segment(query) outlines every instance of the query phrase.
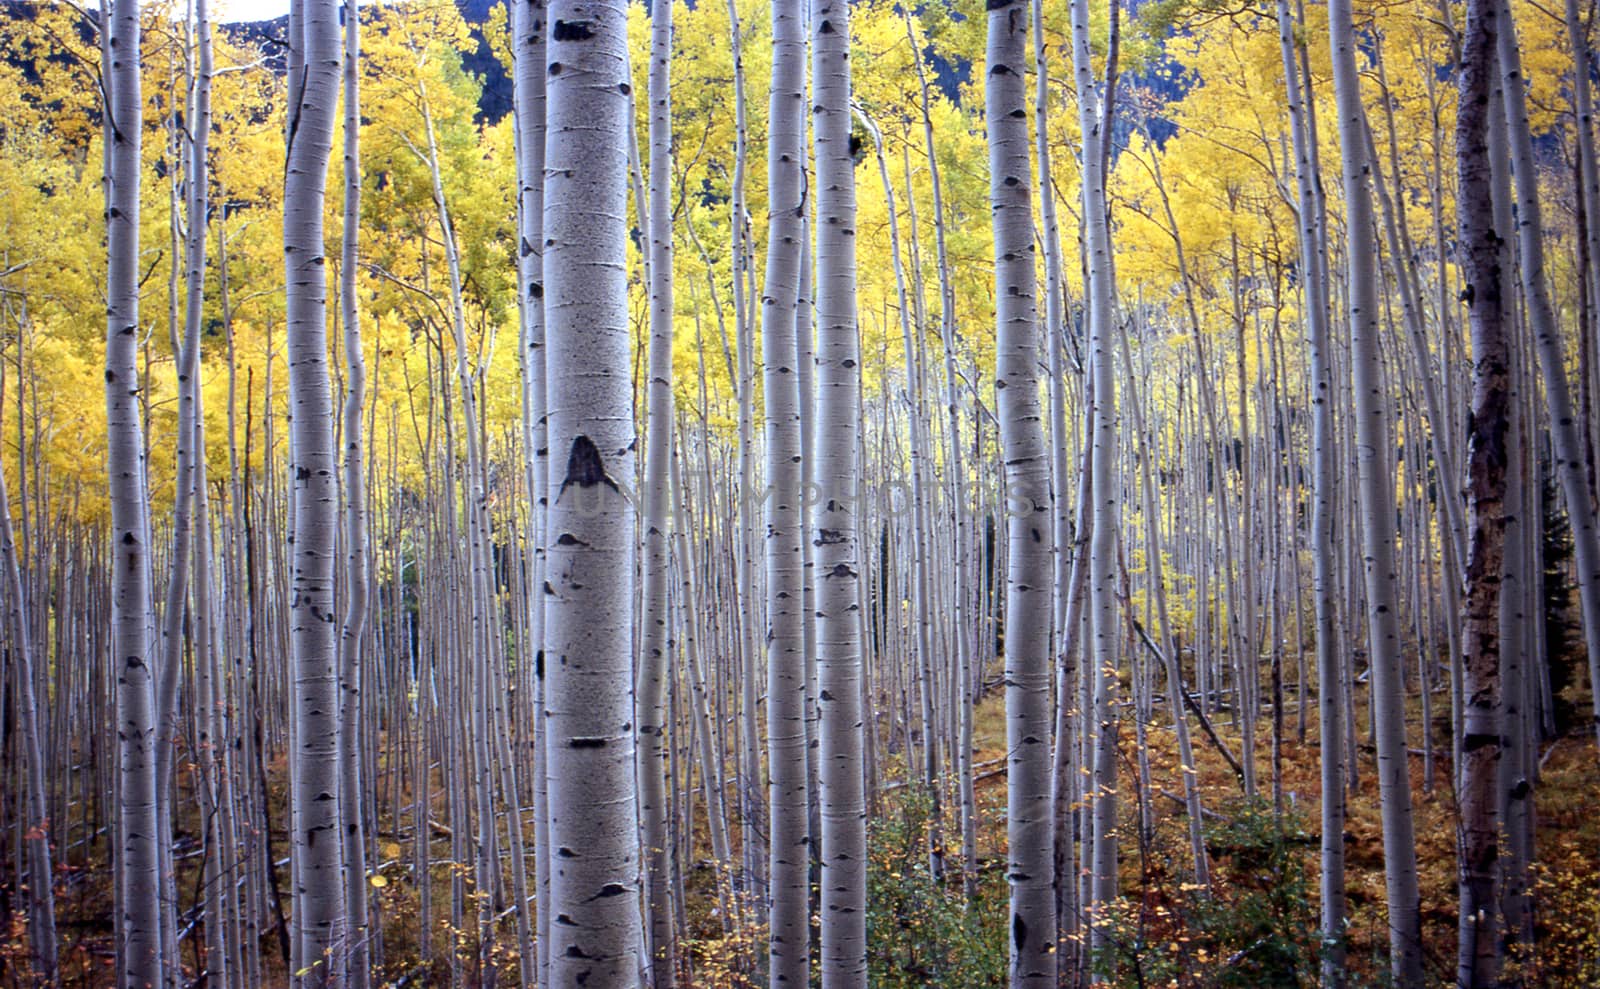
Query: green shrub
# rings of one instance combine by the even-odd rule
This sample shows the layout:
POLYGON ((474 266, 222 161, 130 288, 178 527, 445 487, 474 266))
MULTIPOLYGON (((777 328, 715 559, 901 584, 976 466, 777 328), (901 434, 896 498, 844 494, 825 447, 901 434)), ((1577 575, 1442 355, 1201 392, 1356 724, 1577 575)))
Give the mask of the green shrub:
POLYGON ((1218 818, 1207 826, 1206 841, 1212 865, 1212 894, 1209 899, 1174 875, 1187 857, 1187 843, 1178 829, 1159 835, 1150 849, 1142 897, 1124 896, 1100 919, 1107 943, 1090 958, 1095 970, 1113 986, 1138 987, 1173 985, 1198 989, 1237 989, 1309 987, 1317 986, 1322 953, 1318 927, 1318 896, 1312 878, 1317 842, 1295 816, 1276 817, 1269 803, 1242 801, 1217 808, 1218 818))
POLYGON ((935 882, 928 871, 927 848, 929 801, 925 795, 909 793, 869 828, 867 920, 869 984, 877 989, 921 988, 932 985, 965 989, 1006 986, 1008 958, 1005 925, 1008 908, 1008 892, 1001 869, 979 873, 977 899, 969 906, 964 899, 958 861, 952 861, 944 883, 935 882))

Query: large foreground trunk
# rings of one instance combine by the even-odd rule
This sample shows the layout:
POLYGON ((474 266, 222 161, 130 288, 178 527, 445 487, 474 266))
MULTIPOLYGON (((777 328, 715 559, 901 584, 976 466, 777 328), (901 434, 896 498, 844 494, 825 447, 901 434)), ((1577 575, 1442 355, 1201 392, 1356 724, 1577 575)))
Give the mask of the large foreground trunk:
POLYGON ((548 89, 544 225, 549 437, 557 465, 549 476, 545 656, 549 840, 551 859, 549 977, 552 985, 613 989, 638 985, 644 960, 640 942, 639 855, 635 791, 632 668, 634 510, 624 486, 634 476, 624 227, 627 163, 628 70, 624 5, 616 0, 551 3, 546 76, 548 89))

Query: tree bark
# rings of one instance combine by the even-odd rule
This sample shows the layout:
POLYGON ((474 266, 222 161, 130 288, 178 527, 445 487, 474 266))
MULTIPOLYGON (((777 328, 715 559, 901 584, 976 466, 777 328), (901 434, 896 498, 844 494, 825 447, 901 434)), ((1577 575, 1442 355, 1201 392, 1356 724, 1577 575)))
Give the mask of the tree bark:
POLYGON ((140 191, 143 117, 139 6, 132 0, 119 0, 104 14, 106 46, 107 338, 105 386, 112 541, 112 664, 115 671, 119 772, 118 847, 119 883, 119 983, 129 989, 163 985, 159 859, 160 834, 157 799, 154 679, 150 651, 151 594, 149 509, 145 487, 145 445, 137 362, 139 343, 139 268, 140 191))
POLYGON ((1335 474, 1328 286, 1323 239, 1325 220, 1318 155, 1311 119, 1312 105, 1302 88, 1295 41, 1297 23, 1286 0, 1278 0, 1277 14, 1295 161, 1299 255, 1305 277, 1303 290, 1311 414, 1312 501, 1310 527, 1318 679, 1319 741, 1322 768, 1321 831, 1321 898, 1322 982, 1327 989, 1339 989, 1345 981, 1344 777, 1345 746, 1339 672, 1343 663, 1336 629, 1338 585, 1333 534, 1337 486, 1335 474))
POLYGON ((1355 435, 1373 706, 1381 801, 1392 974, 1397 985, 1407 989, 1422 985, 1421 922, 1408 754, 1406 744, 1395 585, 1393 474, 1386 467, 1390 440, 1387 401, 1382 389, 1378 337, 1378 276, 1375 259, 1374 218, 1366 158, 1365 115, 1356 60, 1356 42, 1349 0, 1330 0, 1330 37, 1347 209, 1348 307, 1351 339, 1352 387, 1355 398, 1355 435))
POLYGON ((38 697, 35 688, 34 658, 6 483, 0 469, 0 561, 11 626, 11 655, 16 659, 15 681, 20 689, 16 703, 20 710, 21 733, 27 787, 22 818, 27 849, 29 938, 34 976, 39 986, 54 984, 57 975, 58 955, 52 857, 53 834, 46 791, 44 757, 40 742, 38 697))
POLYGON ((854 438, 859 429, 860 356, 856 317, 856 191, 851 146, 850 5, 844 0, 813 0, 811 21, 817 216, 816 239, 817 394, 815 419, 819 433, 836 439, 818 444, 811 475, 818 494, 811 535, 815 555, 821 811, 821 974, 825 989, 861 989, 867 985, 866 900, 866 824, 864 783, 863 660, 859 603, 861 572, 858 527, 860 456, 854 438))
POLYGON ((632 689, 633 563, 634 509, 622 485, 634 476, 628 349, 626 235, 628 77, 624 6, 617 0, 558 0, 549 7, 544 235, 550 445, 565 462, 551 474, 548 491, 549 560, 546 594, 547 730, 549 837, 551 856, 550 984, 610 988, 636 985, 642 967, 632 689))
POLYGON ((1473 0, 1468 5, 1458 72, 1457 168, 1460 185, 1459 220, 1473 354, 1473 382, 1467 460, 1467 547, 1462 621, 1464 630, 1464 735, 1458 789, 1462 821, 1457 983, 1475 989, 1497 986, 1502 959, 1499 951, 1496 892, 1498 853, 1497 774, 1501 753, 1501 660, 1500 613, 1507 518, 1504 513, 1512 410, 1503 285, 1501 233, 1495 228, 1489 158, 1489 115, 1499 110, 1494 94, 1498 5, 1497 0, 1473 0))
POLYGON ((649 269, 649 333, 646 440, 644 473, 644 587, 637 703, 639 797, 642 816, 649 930, 650 968, 655 989, 672 987, 675 951, 672 919, 668 838, 666 685, 676 647, 668 605, 670 504, 669 487, 673 431, 673 248, 670 71, 673 38, 672 1, 661 0, 651 8, 652 37, 648 79, 649 119, 648 233, 649 269))
POLYGON ((343 852, 346 864, 346 933, 344 983, 352 989, 366 989, 371 977, 362 770, 362 665, 368 625, 367 512, 364 476, 363 420, 366 374, 361 335, 357 279, 361 195, 359 61, 359 0, 344 0, 344 154, 343 167, 344 193, 340 277, 340 310, 346 362, 346 392, 343 412, 345 523, 345 613, 340 646, 341 704, 339 731, 343 852))
POLYGON ((334 600, 334 558, 338 520, 337 457, 333 435, 334 402, 330 387, 326 333, 326 266, 323 216, 341 65, 339 18, 336 0, 296 0, 303 34, 290 42, 301 53, 300 78, 291 81, 290 128, 284 194, 284 250, 292 433, 290 470, 294 505, 290 626, 297 742, 291 797, 296 813, 292 846, 300 891, 295 919, 301 954, 295 975, 306 987, 336 984, 333 954, 345 915, 340 830, 339 708, 334 600))
POLYGON ((1006 705, 1008 766, 1007 838, 1010 891, 1010 984, 1013 989, 1044 989, 1056 985, 1054 867, 1050 774, 1050 539, 1048 470, 1036 365, 1038 338, 1026 73, 1029 9, 1021 0, 991 3, 987 13, 986 119, 996 280, 996 387, 1005 483, 1004 513, 1009 554, 1005 618, 1006 705))
MULTIPOLYGON (((1105 116, 1101 115, 1093 71, 1087 0, 1073 0, 1070 6, 1074 73, 1083 145, 1081 154, 1085 265, 1087 270, 1087 313, 1094 384, 1092 435, 1095 468, 1091 484, 1091 535, 1089 549, 1090 638, 1094 681, 1094 716, 1097 726, 1093 773, 1093 793, 1092 911, 1104 911, 1117 896, 1117 694, 1121 632, 1116 603, 1119 491, 1114 357, 1112 353, 1113 317, 1112 260, 1106 197, 1105 116)), ((1091 946, 1100 950, 1106 943, 1101 915, 1092 914, 1091 946)))
POLYGON ((512 3, 514 74, 514 106, 517 148, 519 239, 518 256, 522 329, 523 438, 529 506, 529 522, 526 536, 531 562, 528 590, 530 655, 521 657, 518 665, 532 668, 523 680, 531 685, 533 803, 534 823, 535 949, 531 974, 524 959, 523 980, 544 986, 549 974, 550 871, 545 663, 547 531, 546 518, 549 469, 543 249, 547 23, 545 0, 518 0, 512 3))
MULTIPOLYGON (((1542 211, 1514 16, 1503 0, 1499 3, 1497 43, 1504 84, 1505 111, 1516 194, 1519 270, 1522 292, 1542 374, 1556 472, 1570 521, 1591 683, 1600 683, 1600 538, 1580 424, 1573 407, 1566 369, 1565 348, 1545 279, 1542 211)), ((1600 690, 1593 697, 1597 733, 1600 733, 1600 690)))

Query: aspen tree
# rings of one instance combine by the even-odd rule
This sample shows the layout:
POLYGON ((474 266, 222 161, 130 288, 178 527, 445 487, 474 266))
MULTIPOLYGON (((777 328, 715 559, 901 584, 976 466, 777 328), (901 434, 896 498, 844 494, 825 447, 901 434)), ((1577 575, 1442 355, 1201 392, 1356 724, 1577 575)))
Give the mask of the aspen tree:
MULTIPOLYGON (((802 652, 805 659, 807 796, 809 847, 813 880, 819 875, 822 831, 820 796, 820 712, 818 706, 818 683, 814 545, 811 536, 811 521, 815 489, 810 479, 816 454, 815 430, 816 358, 814 291, 815 282, 811 200, 802 221, 801 241, 802 247, 795 331, 801 458, 801 500, 802 608, 803 625, 802 652)), ((810 132, 807 128, 803 158, 808 187, 812 177, 810 132)), ((801 8, 805 18, 805 34, 810 37, 810 3, 801 8)), ((811 904, 813 916, 820 907, 820 890, 813 891, 811 904)))
MULTIPOLYGON (((1570 521, 1591 683, 1600 683, 1600 522, 1596 515, 1579 420, 1574 410, 1567 378, 1565 348, 1546 281, 1542 211, 1515 20, 1508 5, 1501 0, 1498 7, 1496 40, 1504 86, 1505 112, 1516 198, 1516 224, 1520 285, 1541 370, 1555 467, 1570 521)), ((1600 691, 1593 697, 1597 733, 1600 733, 1600 691)))
POLYGON ((1172 713, 1174 732, 1178 747, 1179 769, 1184 781, 1184 802, 1196 883, 1203 895, 1210 895, 1210 872, 1203 831, 1203 807, 1200 794, 1199 773, 1193 754, 1183 699, 1184 687, 1168 610, 1162 548, 1159 537, 1159 506, 1150 462, 1156 436, 1148 429, 1126 333, 1119 342, 1124 370, 1128 380, 1128 403, 1132 412, 1139 451, 1139 481, 1152 593, 1155 599, 1161 650, 1159 656, 1167 682, 1167 700, 1172 713))
POLYGON ((215 616, 212 600, 212 548, 205 448, 203 401, 198 400, 193 442, 196 450, 193 575, 192 642, 198 770, 197 785, 209 852, 201 872, 206 884, 201 911, 205 928, 205 977, 227 987, 238 952, 228 941, 228 930, 223 918, 223 901, 233 899, 223 882, 223 856, 228 847, 223 840, 221 801, 224 793, 219 777, 224 770, 222 754, 226 751, 218 729, 218 697, 222 684, 216 655, 215 616))
POLYGON ((1495 227, 1489 164, 1489 115, 1500 109, 1494 93, 1498 4, 1492 0, 1476 0, 1468 5, 1458 75, 1459 96, 1456 129, 1456 154, 1461 193, 1459 214, 1474 361, 1467 471, 1468 549, 1466 559, 1464 613, 1464 760, 1458 771, 1462 819, 1460 899, 1457 983, 1471 988, 1497 985, 1500 965, 1496 893, 1499 834, 1496 793, 1500 743, 1502 562, 1506 536, 1507 454, 1511 421, 1511 390, 1504 313, 1501 239, 1495 227))
POLYGON ((520 660, 531 667, 532 752, 536 918, 536 955, 531 980, 524 960, 524 981, 545 985, 549 973, 550 867, 547 773, 546 671, 545 658, 547 543, 546 509, 549 472, 547 403, 546 324, 543 260, 544 169, 546 149, 546 73, 547 21, 545 0, 517 0, 512 5, 514 110, 517 142, 519 299, 522 320, 521 363, 523 391, 523 426, 530 522, 526 536, 532 563, 528 587, 530 655, 520 660))
POLYGON ((1591 69, 1593 58, 1586 26, 1580 17, 1578 0, 1564 0, 1564 17, 1574 61, 1571 83, 1575 130, 1574 142, 1579 164, 1577 197, 1581 204, 1585 220, 1585 241, 1583 253, 1588 264, 1580 276, 1587 279, 1587 296, 1594 325, 1580 329, 1593 340, 1600 341, 1600 164, 1596 157, 1591 69))
POLYGON ((910 458, 912 470, 910 551, 913 557, 910 583, 912 610, 917 627, 909 645, 914 650, 923 738, 923 785, 930 798, 928 848, 929 875, 939 882, 943 879, 942 816, 940 795, 939 746, 933 708, 932 609, 928 569, 928 522, 923 479, 926 444, 923 431, 916 348, 914 344, 912 307, 908 295, 893 188, 883 150, 883 140, 879 128, 868 116, 857 111, 871 136, 887 206, 890 246, 907 384, 910 458))
POLYGON ((546 616, 548 808, 551 862, 549 978, 552 985, 619 987, 636 985, 644 959, 640 944, 639 851, 634 786, 632 661, 634 510, 623 484, 633 477, 633 430, 629 396, 624 211, 627 189, 626 119, 629 101, 624 6, 615 0, 558 0, 549 7, 544 235, 549 437, 559 465, 549 478, 546 616))
POLYGON ((1329 26, 1347 215, 1347 282, 1355 440, 1361 520, 1362 567, 1365 579, 1368 638, 1382 817, 1392 975, 1397 985, 1407 989, 1422 985, 1421 921, 1408 754, 1406 744, 1395 579, 1393 474, 1385 467, 1390 443, 1388 416, 1379 367, 1378 300, 1372 197, 1366 160, 1365 115, 1356 60, 1356 42, 1349 0, 1331 0, 1329 26))
POLYGON ((866 843, 864 775, 863 644, 859 597, 862 592, 859 527, 860 453, 853 439, 860 426, 861 373, 856 301, 856 188, 851 146, 851 8, 846 0, 812 0, 811 29, 817 223, 815 245, 817 345, 815 420, 819 435, 835 438, 818 444, 811 471, 817 494, 810 536, 814 549, 818 676, 821 898, 821 976, 826 989, 860 989, 867 985, 866 898, 866 843))
POLYGON ((748 313, 753 249, 745 193, 748 145, 741 25, 735 0, 728 0, 730 42, 733 70, 735 148, 733 174, 730 181, 731 274, 733 310, 738 353, 738 366, 735 389, 738 408, 738 490, 744 494, 738 501, 738 540, 736 558, 740 669, 741 679, 739 700, 740 742, 738 760, 744 771, 739 775, 739 800, 743 889, 762 914, 766 908, 765 861, 759 850, 762 816, 760 774, 755 768, 761 762, 758 729, 758 671, 754 627, 759 618, 752 543, 754 538, 754 351, 752 322, 748 313))
POLYGON ((669 571, 670 467, 673 433, 673 248, 670 68, 673 41, 672 0, 659 0, 651 10, 652 37, 648 77, 649 121, 648 221, 650 328, 644 487, 644 594, 638 682, 638 787, 643 826, 650 964, 655 989, 673 986, 674 940, 668 843, 666 686, 676 648, 668 602, 669 571))
MULTIPOLYGON (((427 147, 410 149, 428 167, 450 291, 450 309, 457 391, 460 395, 466 451, 466 597, 468 622, 463 663, 455 674, 470 687, 470 713, 461 711, 465 736, 460 757, 479 768, 476 789, 478 844, 475 856, 478 918, 478 965, 492 985, 494 972, 487 962, 495 956, 494 902, 501 882, 490 782, 493 778, 488 736, 491 730, 498 635, 490 628, 493 616, 487 509, 486 453, 476 385, 469 363, 461 256, 451 212, 446 199, 431 106, 424 88, 419 95, 427 147)), ((444 384, 447 463, 453 463, 449 384, 444 384)), ((454 487, 446 487, 447 528, 454 551, 454 511, 450 508, 454 487)), ((513 821, 510 829, 514 856, 520 861, 521 843, 520 822, 513 821)), ((507 786, 507 798, 516 806, 515 786, 507 786)), ((445 378, 442 335, 440 341, 441 379, 445 378)), ((458 813, 464 822, 468 816, 463 804, 458 813)), ((508 773, 506 780, 514 784, 514 773, 508 773)), ((459 882, 454 891, 465 894, 459 882)))
MULTIPOLYGON (((1035 72, 1035 143, 1042 190, 1040 201, 1044 252, 1045 302, 1044 336, 1049 374, 1051 480, 1053 496, 1053 616, 1052 657, 1056 664, 1055 744, 1052 763, 1052 790, 1058 969, 1075 974, 1081 958, 1078 939, 1077 858, 1072 825, 1081 782, 1074 757, 1077 751, 1074 728, 1082 723, 1082 712, 1074 699, 1077 681, 1076 655, 1087 560, 1079 544, 1074 544, 1068 474, 1064 308, 1060 236, 1053 185, 1048 124, 1050 86, 1042 2, 1033 0, 1031 7, 1035 72)), ((1084 448, 1076 501, 1077 537, 1084 541, 1089 536, 1087 495, 1093 454, 1084 448)))
POLYGON ((1345 755, 1339 674, 1342 663, 1336 631, 1337 590, 1333 530, 1336 481, 1333 458, 1333 383, 1331 374, 1328 291, 1323 244, 1325 217, 1317 149, 1310 117, 1313 105, 1301 85, 1295 37, 1298 24, 1286 0, 1277 0, 1277 16, 1295 165, 1299 257, 1305 277, 1303 299, 1311 409, 1312 502, 1310 524, 1317 661, 1322 796, 1321 803, 1321 867, 1322 983, 1328 989, 1343 986, 1345 945, 1344 823, 1345 809, 1343 775, 1345 755))
MULTIPOLYGON (((206 859, 208 890, 205 897, 206 975, 226 986, 230 968, 218 900, 225 895, 216 881, 220 878, 221 828, 217 771, 219 751, 226 751, 216 731, 215 691, 220 685, 212 678, 215 647, 212 637, 210 520, 205 457, 205 427, 200 376, 200 345, 210 201, 209 141, 212 124, 212 90, 213 68, 212 31, 207 0, 196 0, 194 7, 195 54, 188 110, 185 270, 185 372, 189 380, 179 386, 189 392, 189 414, 180 416, 179 430, 188 429, 190 436, 179 445, 191 451, 188 482, 191 492, 194 586, 192 644, 199 702, 201 785, 208 841, 213 851, 206 859)), ((176 678, 177 664, 168 671, 176 678)))
MULTIPOLYGON (((1088 279, 1087 312, 1093 377, 1092 438, 1095 468, 1091 481, 1092 529, 1089 548, 1089 592, 1096 734, 1093 780, 1094 841, 1092 850, 1093 910, 1103 911, 1117 895, 1117 743, 1116 700, 1121 632, 1116 599, 1119 494, 1115 378, 1112 352, 1113 316, 1112 262, 1106 191, 1106 116, 1101 114, 1093 71, 1087 0, 1073 0, 1070 6, 1074 74, 1083 144, 1081 154, 1085 265, 1088 279)), ((1100 916, 1093 916, 1092 946, 1099 949, 1105 942, 1100 916)))
POLYGON ((1056 983, 1050 759, 1050 587, 1048 458, 1045 449, 1036 364, 1038 338, 1031 198, 1030 136, 1027 121, 1026 63, 1029 10, 1020 0, 990 4, 987 15, 985 114, 988 143, 996 286, 996 388, 1004 465, 1006 538, 1009 557, 1006 578, 1005 639, 1008 785, 1007 834, 1011 898, 1010 937, 1010 985, 1015 989, 1044 989, 1056 983))
POLYGON ((287 303, 290 406, 293 412, 290 468, 294 502, 290 630, 296 730, 291 798, 296 816, 291 844, 297 875, 296 928, 300 944, 299 966, 294 975, 310 987, 337 983, 333 954, 345 915, 340 834, 339 706, 334 598, 334 554, 338 521, 337 482, 338 458, 333 439, 334 404, 329 377, 325 303, 327 295, 323 211, 340 81, 341 46, 336 0, 295 0, 301 34, 290 39, 298 55, 299 78, 291 78, 290 134, 285 178, 283 244, 287 303))
POLYGON ((118 749, 118 983, 131 989, 163 984, 159 847, 162 840, 157 809, 155 696, 150 637, 151 596, 149 507, 145 487, 145 445, 138 366, 140 188, 143 115, 138 4, 132 0, 119 0, 102 11, 106 93, 107 336, 105 382, 112 547, 111 653, 116 679, 116 717, 118 749))
POLYGON ((1511 389, 1504 513, 1507 519, 1499 607, 1501 706, 1500 712, 1501 752, 1496 784, 1496 809, 1500 822, 1500 907, 1503 920, 1500 941, 1501 961, 1512 960, 1520 970, 1534 955, 1534 921, 1531 879, 1534 856, 1534 786, 1538 773, 1539 734, 1536 724, 1538 669, 1549 665, 1539 646, 1543 643, 1541 576, 1534 574, 1542 559, 1542 482, 1538 475, 1535 387, 1528 351, 1528 326, 1513 322, 1507 327, 1511 389))
POLYGON ((947 244, 947 213, 935 140, 927 75, 908 6, 900 9, 918 80, 920 113, 931 191, 940 305, 940 331, 945 375, 946 442, 951 488, 951 550, 955 559, 952 613, 956 656, 956 717, 955 760, 959 796, 964 888, 969 901, 977 896, 976 807, 972 776, 972 713, 974 693, 971 687, 975 632, 967 618, 971 610, 973 597, 968 560, 972 550, 967 507, 967 480, 960 425, 961 415, 960 386, 955 364, 955 339, 957 332, 952 271, 947 244))
MULTIPOLYGON (((34 657, 23 588, 4 472, 0 471, 0 573, 8 605, 6 618, 10 623, 10 649, 17 662, 16 676, 27 789, 23 819, 27 841, 29 941, 33 962, 33 974, 41 985, 53 984, 57 974, 58 954, 52 856, 53 830, 49 821, 44 759, 38 723, 41 709, 35 689, 34 657)), ((3 408, 3 381, 0 381, 0 408, 3 408)))
MULTIPOLYGON (((182 237, 179 198, 192 201, 188 195, 181 195, 179 174, 172 172, 169 213, 171 265, 168 287, 168 329, 176 364, 179 412, 174 454, 175 468, 171 545, 160 633, 160 662, 156 671, 156 791, 158 824, 163 836, 174 833, 175 778, 171 767, 180 736, 178 709, 179 687, 184 678, 183 648, 193 530, 192 507, 195 494, 195 428, 198 389, 200 274, 194 274, 187 282, 188 294, 183 315, 179 316, 180 270, 197 268, 203 273, 204 262, 202 234, 192 223, 187 237, 182 237)), ((170 841, 162 840, 161 861, 163 891, 162 937, 164 957, 177 957, 177 901, 176 870, 170 841)), ((186 158, 179 136, 176 110, 170 118, 168 152, 173 159, 186 158)), ((193 159, 184 163, 192 189, 193 180, 206 181, 203 170, 197 177, 192 171, 193 159)))
POLYGON ((339 295, 346 364, 346 391, 343 412, 345 527, 345 613, 340 645, 341 708, 339 730, 341 788, 340 795, 341 831, 346 869, 346 934, 344 984, 353 989, 366 989, 370 982, 371 960, 369 945, 363 775, 362 665, 368 626, 367 518, 362 415, 366 394, 366 370, 362 347, 357 279, 362 174, 359 139, 361 111, 359 84, 359 0, 344 0, 343 133, 343 170, 344 192, 339 295))
POLYGON ((773 67, 768 118, 768 242, 761 312, 767 489, 763 492, 767 583, 767 727, 769 787, 770 985, 804 986, 809 982, 809 924, 805 693, 805 659, 803 655, 801 466, 795 325, 806 198, 803 173, 805 40, 798 8, 776 3, 772 8, 773 67))

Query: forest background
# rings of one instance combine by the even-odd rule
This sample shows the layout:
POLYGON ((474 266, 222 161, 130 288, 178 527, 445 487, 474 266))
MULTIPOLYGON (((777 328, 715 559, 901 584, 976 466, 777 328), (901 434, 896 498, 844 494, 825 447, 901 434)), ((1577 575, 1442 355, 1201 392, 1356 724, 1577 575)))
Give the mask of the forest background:
MULTIPOLYGON (((1315 907, 1322 766, 1312 577, 1312 372, 1302 334, 1309 317, 1279 8, 1166 0, 1093 9, 1093 69, 1109 91, 1106 196, 1114 251, 1118 595, 1126 630, 1110 734, 1123 767, 1121 891, 1076 965, 1126 984, 1313 984, 1324 961, 1315 907), (1174 734, 1168 660, 1192 695, 1193 753, 1174 734)), ((362 7, 360 258, 351 273, 329 252, 329 283, 359 296, 372 603, 361 719, 374 973, 398 983, 482 984, 524 971, 507 817, 527 816, 506 763, 523 765, 534 675, 526 610, 529 525, 512 52, 504 5, 421 1, 362 7), (464 580, 469 503, 481 504, 489 549, 485 588, 464 580), (481 607, 492 613, 492 675, 458 639, 481 607)), ((1004 857, 1005 481, 996 379, 996 283, 984 115, 985 14, 975 1, 906 7, 866 0, 852 5, 861 399, 860 435, 806 441, 858 444, 862 483, 872 984, 1001 985, 1006 974, 1004 857)), ((106 985, 115 953, 108 858, 117 784, 108 626, 105 135, 96 16, 70 5, 7 1, 0 18, 0 443, 18 575, 5 622, 0 916, 10 921, 0 980, 29 984, 28 822, 20 676, 31 676, 55 866, 63 984, 106 985), (44 662, 14 661, 24 628, 44 662)), ((1382 982, 1391 963, 1377 764, 1378 702, 1368 659, 1358 461, 1374 455, 1393 483, 1403 700, 1429 985, 1455 977, 1463 656, 1450 552, 1472 393, 1454 142, 1461 4, 1406 0, 1355 4, 1369 176, 1379 207, 1370 230, 1350 231, 1343 189, 1329 166, 1324 235, 1335 327, 1345 321, 1349 240, 1377 245, 1383 449, 1360 449, 1353 387, 1334 387, 1333 599, 1347 721, 1348 956, 1353 978, 1382 982)), ((684 985, 754 984, 765 963, 764 910, 745 887, 766 834, 760 746, 747 731, 769 700, 746 688, 760 653, 763 370, 756 283, 767 250, 767 89, 773 51, 765 3, 677 5, 672 67, 674 349, 676 641, 702 644, 671 676, 671 903, 684 985)), ((270 986, 293 970, 282 927, 292 677, 287 642, 290 395, 283 269, 286 21, 222 25, 216 37, 196 393, 204 465, 193 509, 210 517, 216 601, 166 607, 184 658, 174 755, 174 887, 188 973, 213 960, 217 870, 234 875, 234 980, 270 986), (219 851, 214 788, 231 778, 238 821, 219 851), (215 684, 194 656, 217 651, 215 684)), ((1529 935, 1508 949, 1530 985, 1595 984, 1600 784, 1569 531, 1529 317, 1522 317, 1512 372, 1520 429, 1517 613, 1530 707, 1526 765, 1538 802, 1525 827, 1529 935)), ((139 391, 155 574, 171 567, 180 497, 187 239, 196 222, 187 182, 194 29, 181 3, 144 6, 139 391)), ((1590 492, 1600 437, 1600 274, 1584 169, 1592 123, 1574 108, 1588 81, 1593 11, 1512 0, 1542 226, 1544 282, 1580 424, 1590 492)), ((1035 180, 1040 276, 1053 310, 1036 357, 1055 465, 1048 507, 1058 595, 1087 536, 1073 473, 1091 445, 1082 140, 1065 4, 1040 10, 1040 58, 1056 67, 1026 118, 1055 167, 1035 180)), ((1326 7, 1312 3, 1288 17, 1321 162, 1342 161, 1326 7)), ((633 422, 646 420, 649 336, 645 187, 657 182, 634 139, 628 223, 633 422)), ((633 93, 648 92, 650 12, 628 5, 633 93)), ((348 393, 346 336, 329 333, 336 408, 348 393)), ((1341 328, 1330 351, 1334 381, 1350 382, 1356 354, 1341 328)), ((1066 679, 1055 698, 1076 717, 1099 704, 1066 679)), ((344 231, 343 202, 328 196, 328 242, 344 231)))

